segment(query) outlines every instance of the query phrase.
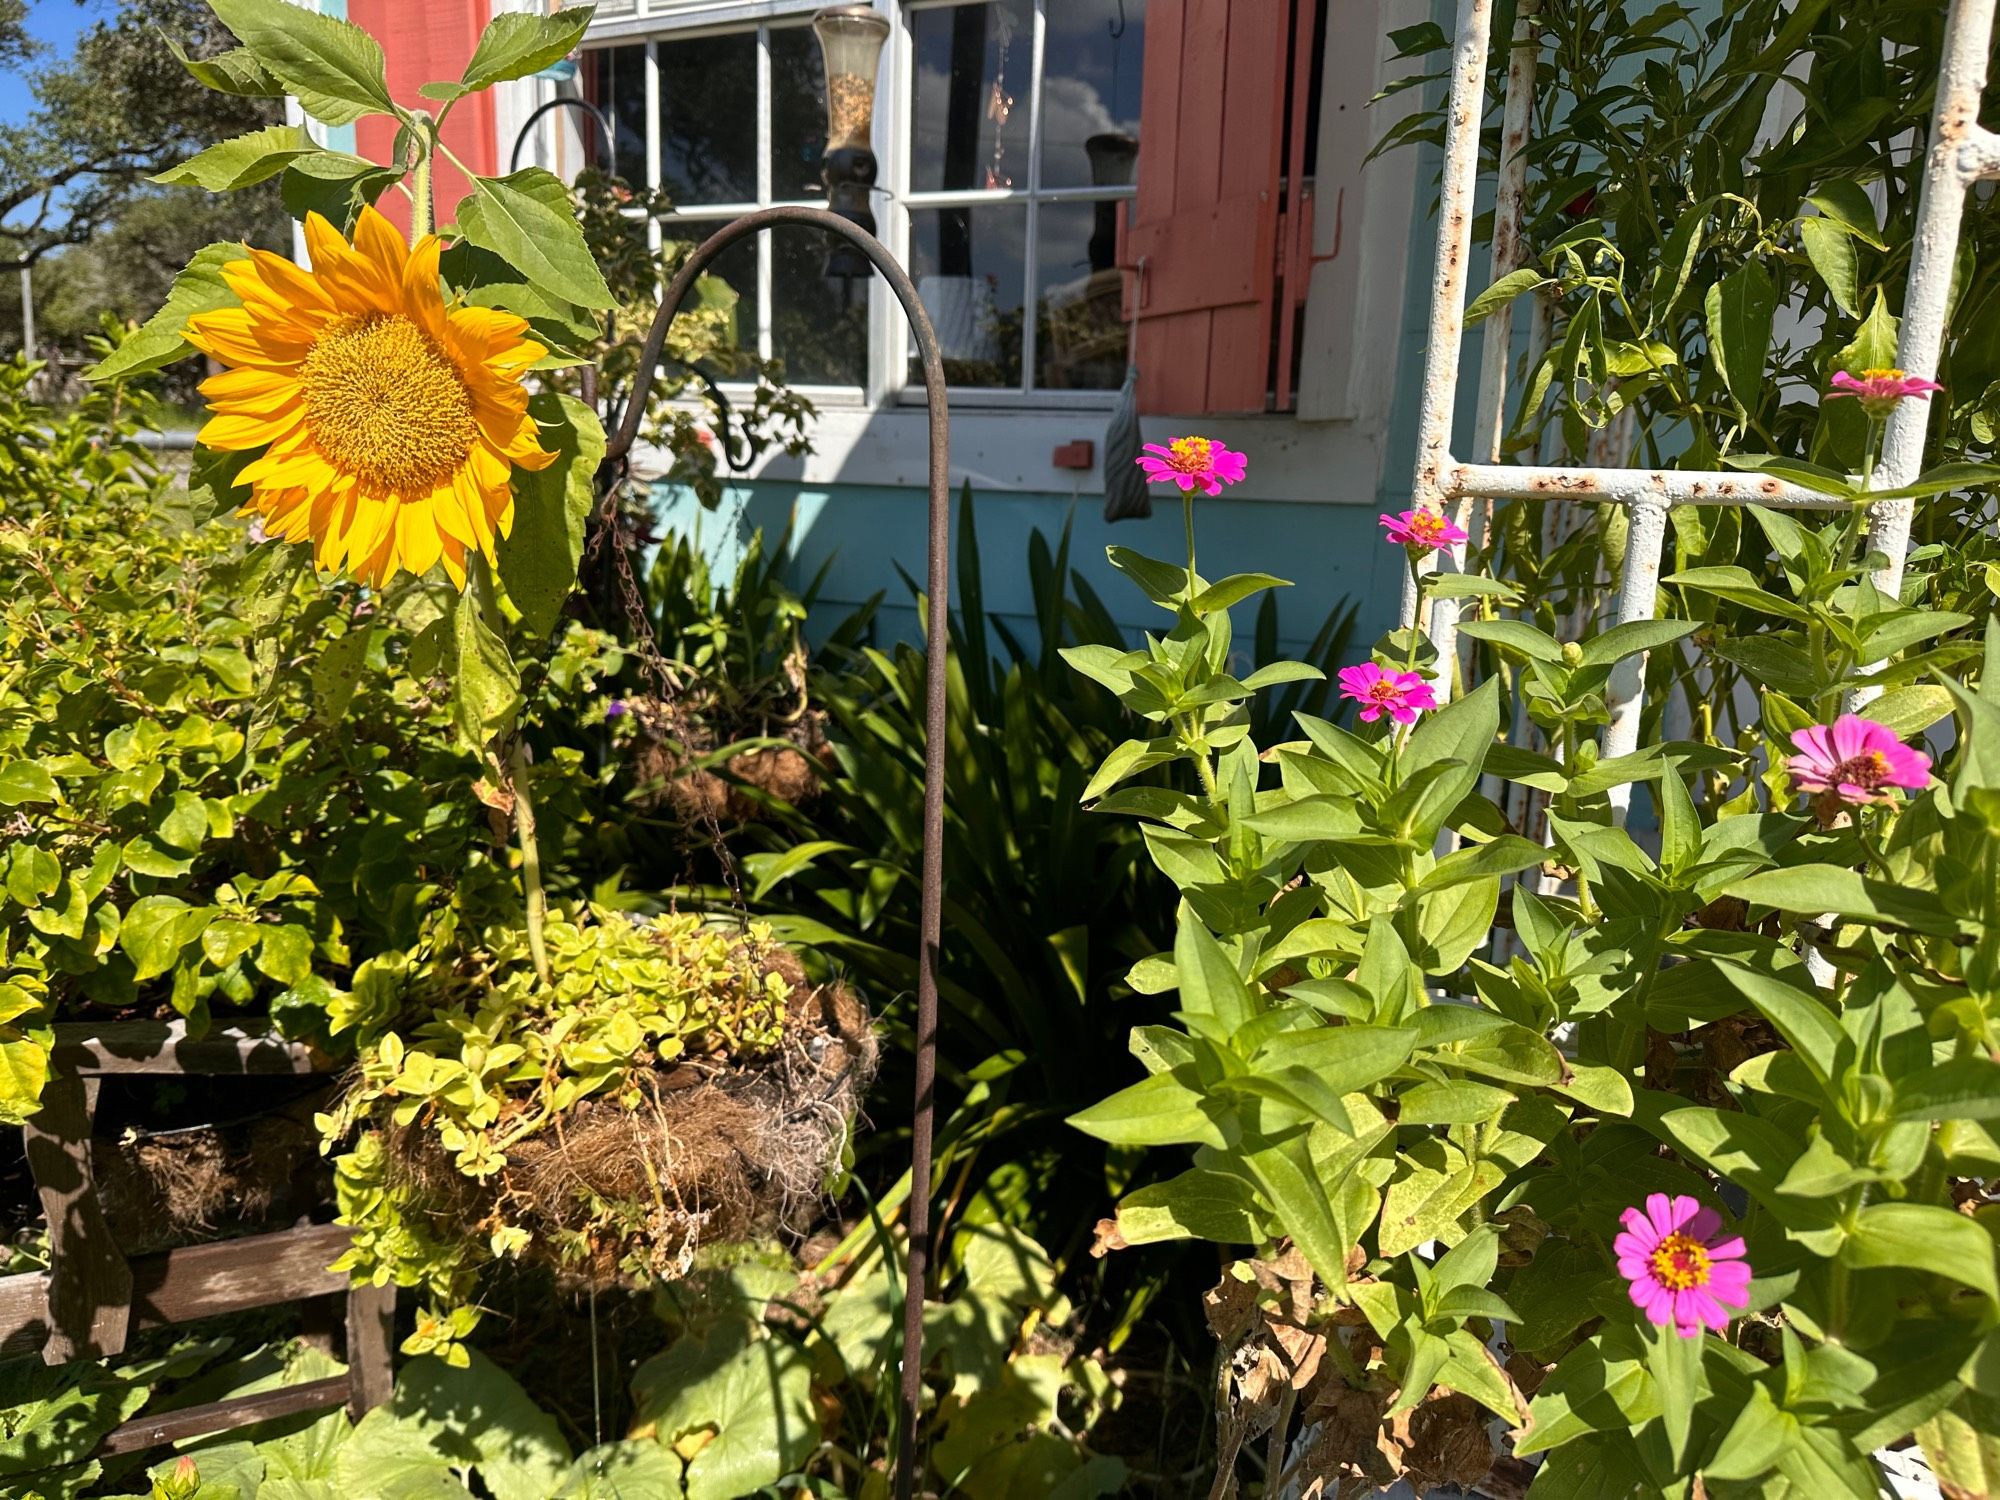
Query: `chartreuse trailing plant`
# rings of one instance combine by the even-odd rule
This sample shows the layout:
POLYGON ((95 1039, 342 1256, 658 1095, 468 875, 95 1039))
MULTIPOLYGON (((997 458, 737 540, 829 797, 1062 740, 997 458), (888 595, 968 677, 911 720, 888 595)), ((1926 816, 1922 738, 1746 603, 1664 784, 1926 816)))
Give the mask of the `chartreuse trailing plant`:
MULTIPOLYGON (((1942 1481, 1977 1494, 2000 1423, 2000 1284, 1987 1182, 2000 1173, 2000 1027, 2000 621, 1978 661, 1925 646, 1953 618, 1871 593, 1845 513, 1816 531, 1758 512, 1801 601, 1761 596, 1813 644, 1892 691, 1855 716, 1839 713, 1839 679, 1815 662, 1793 698, 1767 682, 1758 755, 1696 741, 1656 741, 1617 761, 1594 754, 1610 670, 1622 658, 1684 639, 1694 621, 1650 620, 1570 643, 1505 617, 1469 626, 1516 663, 1515 688, 1560 757, 1502 747, 1497 678, 1436 709, 1427 642, 1393 633, 1342 686, 1362 711, 1356 731, 1301 714, 1295 741, 1253 743, 1245 704, 1269 679, 1228 677, 1229 604, 1278 582, 1260 575, 1220 581, 1113 549, 1113 560, 1172 620, 1137 651, 1091 646, 1066 655, 1154 729, 1114 750, 1086 792, 1098 812, 1139 818, 1150 855, 1181 892, 1175 945, 1132 969, 1133 988, 1173 997, 1172 1023, 1136 1027, 1130 1045, 1146 1075, 1071 1121, 1119 1145, 1192 1148, 1185 1172, 1126 1195, 1100 1230, 1101 1251, 1194 1237, 1252 1248, 1209 1300, 1230 1364, 1219 1415, 1225 1479, 1258 1432, 1267 1484, 1475 1482, 1494 1458, 1481 1433, 1497 1415, 1541 1496, 1877 1494, 1875 1451, 1916 1439, 1942 1481), (1548 798, 1549 845, 1520 837, 1481 791, 1484 776, 1522 781, 1548 798), (1606 793, 1644 782, 1658 829, 1643 839, 1622 827, 1606 793), (1938 718, 1956 720, 1940 779, 1902 736, 1938 718), (1192 760, 1203 795, 1128 784, 1138 769, 1192 760), (1508 877, 1512 951, 1489 947, 1508 877), (1704 816, 1689 777, 1720 791, 1704 816)), ((1416 569, 1443 535, 1406 516, 1385 518, 1416 569)), ((1478 578, 1446 586, 1504 600, 1505 586, 1478 578)))

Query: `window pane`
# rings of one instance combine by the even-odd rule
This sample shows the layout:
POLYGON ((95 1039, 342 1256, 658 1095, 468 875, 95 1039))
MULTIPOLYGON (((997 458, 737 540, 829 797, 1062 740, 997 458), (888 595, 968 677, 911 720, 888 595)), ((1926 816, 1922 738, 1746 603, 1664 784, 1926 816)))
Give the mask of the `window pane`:
MULTIPOLYGON (((755 237, 735 242, 712 263, 704 275, 719 278, 737 294, 734 324, 734 340, 739 349, 751 354, 756 353, 760 317, 755 237)), ((690 250, 722 226, 725 220, 670 222, 661 227, 667 245, 679 242, 690 250)), ((686 256, 669 252, 664 258, 670 266, 677 268, 686 256)), ((701 301, 697 290, 684 306, 695 306, 701 301)), ((711 370, 710 375, 733 377, 736 372, 711 370)))
MULTIPOLYGON (((939 338, 949 382, 964 386, 1016 388, 1020 386, 1026 207, 1008 204, 968 208, 920 209, 911 212, 910 269, 939 338)), ((921 364, 912 356, 910 381, 921 383, 921 364)))
POLYGON ((1127 332, 1121 309, 1121 278, 1114 266, 1116 202, 1096 203, 1043 203, 1039 213, 1037 272, 1038 302, 1038 387, 1046 389, 1116 389, 1122 384, 1127 364, 1127 332))
MULTIPOLYGON (((535 127, 544 140, 555 140, 557 128, 581 135, 588 164, 610 172, 630 183, 642 186, 646 180, 645 47, 640 45, 591 50, 585 54, 584 80, 588 101, 610 112, 616 150, 614 163, 604 163, 601 134, 574 109, 545 116, 535 127)), ((523 149, 523 163, 534 160, 531 147, 523 149)))
POLYGON ((773 158, 772 187, 774 201, 824 198, 820 172, 827 126, 823 53, 809 25, 771 29, 770 35, 773 158))
POLYGON ((916 191, 1027 187, 1032 55, 1032 0, 993 0, 989 3, 916 11, 910 19, 914 44, 912 182, 916 191))
POLYGON ((757 197, 756 147, 757 45, 755 31, 658 42, 662 184, 677 207, 755 201, 757 197))
POLYGON ((770 237, 773 248, 773 354, 784 362, 786 380, 796 383, 860 386, 866 374, 868 283, 863 280, 830 279, 823 275, 829 242, 821 233, 780 229, 770 237))
POLYGON ((1044 51, 1042 162, 1041 183, 1045 187, 1120 186, 1132 183, 1139 124, 1145 0, 1065 0, 1048 6, 1044 51))

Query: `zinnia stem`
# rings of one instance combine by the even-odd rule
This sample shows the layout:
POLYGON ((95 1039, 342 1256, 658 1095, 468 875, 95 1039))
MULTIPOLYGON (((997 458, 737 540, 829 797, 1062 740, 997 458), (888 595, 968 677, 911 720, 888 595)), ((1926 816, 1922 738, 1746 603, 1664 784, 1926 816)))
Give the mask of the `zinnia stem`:
POLYGON ((1193 492, 1183 491, 1183 507, 1187 554, 1188 596, 1191 610, 1196 591, 1197 576, 1193 492))
POLYGON ((539 980, 544 985, 550 984, 552 976, 545 943, 546 897, 541 878, 535 814, 530 789, 530 772, 525 740, 517 734, 510 749, 508 763, 514 801, 514 815, 518 841, 521 850, 527 933, 531 957, 539 980))

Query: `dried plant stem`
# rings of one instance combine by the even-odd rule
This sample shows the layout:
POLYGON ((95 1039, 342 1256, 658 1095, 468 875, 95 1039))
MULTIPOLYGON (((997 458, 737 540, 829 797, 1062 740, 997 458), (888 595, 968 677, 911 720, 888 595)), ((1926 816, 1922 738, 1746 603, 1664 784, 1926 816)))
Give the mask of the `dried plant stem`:
POLYGON ((508 764, 517 837, 522 856, 522 878, 525 896, 526 928, 531 957, 539 980, 546 986, 552 978, 545 942, 546 897, 541 878, 535 815, 530 789, 530 772, 525 743, 517 734, 510 749, 508 764))

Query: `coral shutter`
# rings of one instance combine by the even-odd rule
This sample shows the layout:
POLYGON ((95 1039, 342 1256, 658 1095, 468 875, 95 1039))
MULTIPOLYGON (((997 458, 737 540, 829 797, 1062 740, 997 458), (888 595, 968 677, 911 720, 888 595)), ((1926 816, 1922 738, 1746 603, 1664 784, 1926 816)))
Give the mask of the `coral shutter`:
MULTIPOLYGON (((386 52, 389 90, 399 105, 437 110, 439 106, 417 94, 421 84, 459 78, 490 15, 490 0, 348 0, 348 17, 380 40, 386 52)), ((465 98, 454 107, 443 131, 443 142, 476 173, 492 176, 497 171, 496 115, 491 92, 465 98)), ((436 221, 450 223, 470 186, 463 174, 440 156, 435 168, 433 189, 436 221)), ((379 115, 357 123, 357 151, 379 162, 391 161, 397 122, 379 115)), ((378 206, 406 233, 409 226, 409 202, 400 192, 385 193, 378 206)))
MULTIPOLYGON (((1147 413, 1187 415, 1265 411, 1270 406, 1274 341, 1292 322, 1292 297, 1281 298, 1280 263, 1297 244, 1296 215, 1283 215, 1282 173, 1289 143, 1302 141, 1309 71, 1292 66, 1301 46, 1310 47, 1314 0, 1149 0, 1143 80, 1137 194, 1126 224, 1121 263, 1127 271, 1127 311, 1135 317, 1140 409, 1147 413)), ((1280 402, 1290 401, 1289 356, 1280 362, 1280 402)))

